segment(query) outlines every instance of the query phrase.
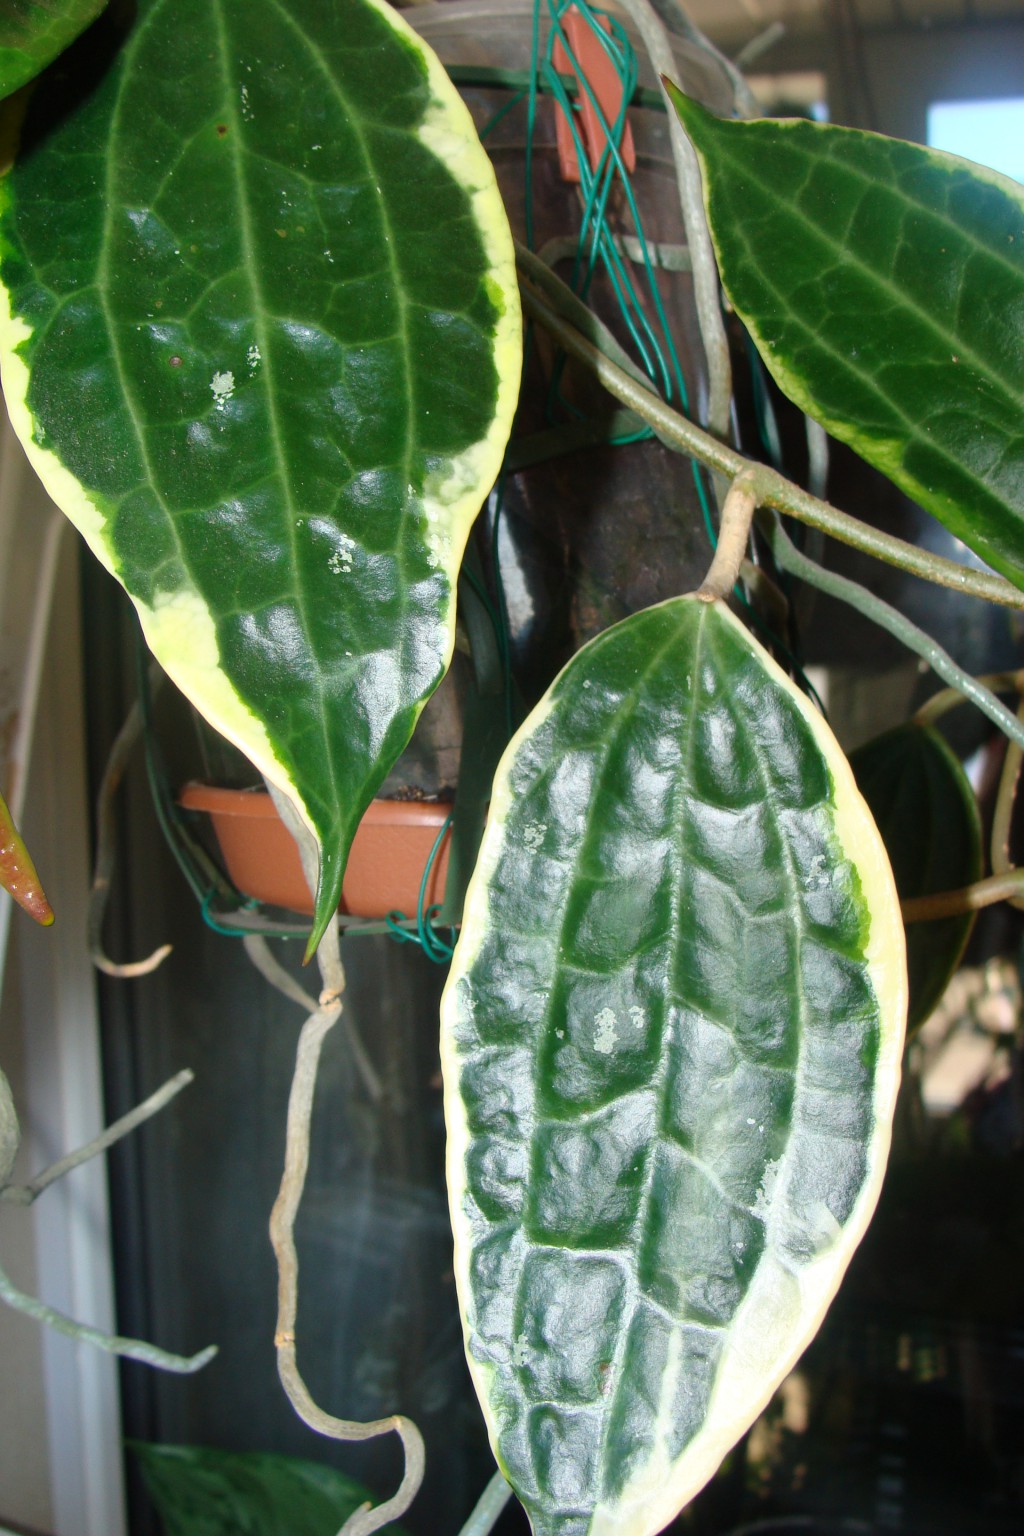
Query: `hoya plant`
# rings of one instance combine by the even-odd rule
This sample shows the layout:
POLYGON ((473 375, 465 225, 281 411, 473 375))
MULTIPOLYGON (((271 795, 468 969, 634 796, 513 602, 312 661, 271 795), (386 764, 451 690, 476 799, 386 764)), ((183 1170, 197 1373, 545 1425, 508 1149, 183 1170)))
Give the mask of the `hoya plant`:
MULTIPOLYGON (((666 81, 711 393, 705 425, 673 409, 587 308, 511 237, 490 164, 453 84, 408 24, 380 0, 140 0, 132 10, 25 2, 0 21, 5 176, 0 184, 0 352, 8 413, 43 483, 132 599, 154 656, 201 713, 251 758, 290 815, 317 895, 309 945, 324 979, 299 1045, 283 1184, 270 1226, 281 1273, 276 1346, 283 1385, 307 1423, 345 1438, 398 1430, 407 1456, 400 1494, 346 1518, 345 1532, 372 1531, 405 1508, 423 1470, 419 1431, 400 1416, 363 1426, 330 1417, 312 1401, 297 1367, 295 1213, 301 1195, 317 1052, 344 1004, 335 913, 351 836, 452 658, 457 576, 472 522, 501 465, 520 387, 521 301, 534 324, 600 380, 636 424, 718 475, 717 550, 699 587, 625 619, 579 650, 519 728, 502 759, 441 1012, 454 1266, 470 1364, 499 1469, 489 1509, 513 1487, 539 1536, 656 1533, 692 1498, 761 1411, 816 1331, 880 1194, 900 1073, 909 990, 902 896, 949 923, 938 946, 909 929, 913 1019, 933 1003, 965 940, 973 906, 1018 889, 1012 870, 982 882, 975 817, 959 765, 927 725, 854 772, 818 709, 734 610, 752 547, 890 628, 1019 745, 1024 732, 1010 709, 893 609, 806 558, 786 531, 796 519, 923 577, 1019 610, 1024 606, 1024 198, 1007 179, 912 145, 821 124, 717 119, 666 81), (718 279, 782 392, 930 511, 992 570, 940 560, 840 511, 732 447, 718 279), (890 858, 878 828, 915 772, 962 829, 959 857, 934 858, 931 822, 910 855, 890 858)), ((11 827, 0 850, 4 883, 33 900, 32 868, 11 827)), ((0 1178, 10 1177, 18 1125, 0 1077, 0 1178)), ((665 37, 645 0, 628 9, 660 70, 665 37)), ((6 1299, 71 1327, 3 1282, 6 1299)), ((97 1340, 148 1359, 147 1345, 97 1340)))

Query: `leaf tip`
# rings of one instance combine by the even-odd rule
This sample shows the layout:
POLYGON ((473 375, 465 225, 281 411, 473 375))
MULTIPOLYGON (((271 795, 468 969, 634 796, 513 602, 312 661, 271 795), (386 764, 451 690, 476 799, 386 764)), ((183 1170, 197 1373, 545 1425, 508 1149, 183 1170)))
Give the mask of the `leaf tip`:
POLYGON ((337 913, 341 897, 341 889, 345 863, 336 853, 333 857, 321 849, 319 879, 314 904, 313 922, 302 962, 307 965, 314 956, 332 918, 337 913))

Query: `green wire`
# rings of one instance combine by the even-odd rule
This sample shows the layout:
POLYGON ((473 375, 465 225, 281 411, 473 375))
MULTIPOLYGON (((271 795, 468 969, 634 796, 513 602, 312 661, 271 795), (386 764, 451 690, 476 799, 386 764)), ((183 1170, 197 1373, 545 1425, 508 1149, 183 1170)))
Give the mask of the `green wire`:
MULTIPOLYGON (((569 0, 547 0, 552 26, 544 61, 544 83, 566 115, 574 141, 585 200, 583 224, 571 286, 584 297, 599 261, 604 265, 623 318, 648 377, 670 403, 673 397, 672 376, 683 411, 689 412, 689 400, 679 356, 675 348, 631 182, 620 149, 627 105, 635 90, 637 74, 636 55, 622 26, 611 17, 612 34, 607 33, 595 18, 607 14, 579 0, 577 6, 616 69, 623 86, 623 99, 614 124, 609 125, 583 71, 576 74, 595 110, 605 134, 605 147, 596 174, 591 169, 575 123, 572 105, 564 85, 553 65, 554 39, 559 37, 571 62, 576 63, 560 22, 569 0), (664 352, 638 298, 631 278, 607 226, 607 203, 618 172, 640 244, 645 277, 664 342, 664 352), (655 356, 653 362, 642 329, 655 356)), ((705 527, 713 549, 717 541, 704 475, 696 462, 691 460, 691 470, 705 527)), ((559 394, 560 365, 553 374, 549 406, 557 398, 563 409, 579 416, 559 394)), ((630 436, 624 441, 638 441, 651 434, 644 432, 630 436)), ((533 134, 531 126, 527 142, 528 157, 532 154, 533 134)), ((534 27, 538 26, 539 0, 534 0, 534 27)), ((534 73, 538 65, 536 46, 532 60, 534 73)))
POLYGON ((409 920, 400 911, 394 911, 388 914, 385 920, 390 935, 399 943, 418 943, 429 959, 439 964, 448 964, 454 952, 454 929, 448 930, 452 936, 451 942, 445 941, 433 925, 433 918, 440 910, 439 903, 426 907, 426 893, 437 858, 444 839, 451 826, 452 818, 450 813, 446 818, 436 837, 422 875, 418 897, 415 932, 397 926, 409 920))
POLYGON ((529 94, 526 86, 519 90, 493 115, 479 132, 481 141, 487 137, 502 119, 516 107, 529 94))

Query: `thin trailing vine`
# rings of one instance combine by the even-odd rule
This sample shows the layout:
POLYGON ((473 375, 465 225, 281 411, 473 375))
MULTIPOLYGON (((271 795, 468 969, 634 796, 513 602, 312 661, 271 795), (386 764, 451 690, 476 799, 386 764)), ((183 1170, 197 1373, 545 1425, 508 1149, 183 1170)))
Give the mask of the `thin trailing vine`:
MULTIPOLYGON (((402 1442, 405 1458, 403 1477, 396 1494, 376 1507, 363 1506, 346 1521, 339 1536, 369 1536, 407 1511, 421 1485, 425 1468, 425 1449, 419 1428, 402 1414, 366 1423, 337 1418, 321 1409, 310 1393, 297 1364, 296 1333, 299 1268, 293 1230, 302 1196, 308 1165, 312 1113, 320 1056, 326 1036, 342 1016, 345 976, 340 949, 340 926, 335 913, 315 954, 322 981, 321 993, 300 1031, 287 1113, 284 1166, 279 1191, 271 1213, 269 1231, 278 1271, 278 1306, 274 1340, 279 1378, 295 1413, 315 1432, 342 1442, 359 1442, 395 1432, 402 1442)), ((315 889, 317 857, 316 842, 288 799, 268 783, 274 803, 296 842, 308 886, 315 889)), ((258 960, 250 947, 250 956, 269 980, 294 1001, 298 1001, 297 985, 283 985, 274 959, 261 953, 258 960)))
MULTIPOLYGON (((146 721, 141 699, 137 699, 132 705, 115 739, 105 767, 97 797, 97 823, 95 863, 87 910, 86 928, 87 946, 91 961, 102 973, 115 978, 128 979, 148 975, 157 969, 171 952, 172 945, 164 944, 139 961, 116 962, 107 955, 103 946, 102 931, 109 898, 115 858, 115 830, 114 801, 133 751, 143 735, 146 721)), ((161 686, 163 673, 155 663, 150 667, 149 682, 154 691, 161 686)))
POLYGON ((764 525, 773 556, 780 567, 829 595, 853 607, 896 638, 927 662, 940 677, 972 703, 1012 741, 1024 747, 1024 722, 1016 716, 982 683, 959 667, 939 643, 923 632, 894 607, 870 593, 861 585, 822 567, 799 552, 788 538, 777 516, 764 525))
POLYGON ((65 1314, 22 1292, 11 1282, 4 1270, 0 1267, 0 1299, 16 1310, 78 1342, 87 1343, 107 1353, 134 1360, 173 1374, 192 1374, 203 1368, 217 1353, 217 1346, 212 1345, 192 1356, 177 1355, 146 1342, 112 1334, 71 1318, 65 1314))
MULTIPOLYGON (((723 325, 718 271, 704 207, 701 177, 696 154, 686 133, 674 112, 669 113, 669 131, 681 210, 692 266, 696 315, 707 366, 709 392, 707 413, 708 431, 723 439, 728 435, 732 393, 732 380, 728 342, 723 325)), ((668 30, 648 0, 623 0, 623 8, 636 26, 657 77, 672 76, 677 68, 668 30)))
POLYGON ((496 1471, 461 1530, 458 1536, 487 1536, 512 1496, 512 1489, 501 1472, 496 1471))
POLYGON ((25 1184, 6 1184, 0 1187, 0 1200, 22 1206, 30 1206, 47 1187, 66 1174, 107 1150, 161 1110, 194 1080, 194 1072, 186 1068, 177 1073, 145 1100, 114 1122, 97 1136, 73 1152, 52 1163, 25 1184))
POLYGON ((417 1426, 401 1414, 366 1423, 340 1419, 323 1411, 312 1398, 297 1364, 295 1335, 298 1295, 298 1260, 294 1240, 294 1225, 303 1191, 308 1164, 311 1119, 319 1061, 325 1037, 341 1017, 345 977, 341 960, 337 921, 333 918, 317 952, 323 986, 318 1003, 301 1028, 288 1107, 284 1171, 270 1220, 270 1235, 278 1267, 278 1306, 275 1343, 279 1376, 286 1394, 299 1417, 316 1433, 345 1442, 362 1441, 392 1432, 399 1434, 405 1454, 405 1470, 397 1493, 377 1507, 363 1506, 342 1526, 342 1536, 368 1536, 405 1512, 417 1493, 423 1477, 425 1461, 423 1441, 417 1426))
POLYGON ((620 402, 646 421, 665 445, 695 458, 732 479, 748 470, 752 475, 759 505, 784 513, 861 551, 935 584, 1014 609, 1024 609, 1024 594, 1003 577, 965 567, 882 532, 805 491, 769 466, 755 464, 678 413, 611 359, 532 286, 517 245, 517 261, 527 280, 520 285, 525 311, 574 357, 590 370, 620 402))
MULTIPOLYGON (((1009 854, 1010 831, 1023 755, 1020 743, 1012 739, 1008 744, 1000 776, 990 838, 990 859, 993 875, 965 887, 910 899, 902 904, 904 921, 908 923, 933 920, 974 911, 1005 901, 1019 909, 1024 909, 1024 870, 1012 865, 1009 854)), ((937 693, 915 713, 914 722, 930 728, 952 708, 966 701, 957 689, 948 688, 937 693)), ((995 692, 1016 691, 1020 697, 1016 718, 1024 724, 1024 670, 989 674, 975 680, 995 692)))
POLYGON ((985 907, 1007 901, 1017 904, 1024 895, 1024 869, 1015 869, 1003 874, 996 874, 962 888, 909 899, 900 904, 904 923, 931 921, 981 910, 985 907))
MULTIPOLYGON (((165 1107, 194 1077, 188 1069, 177 1074, 146 1100, 85 1145, 47 1167, 26 1184, 14 1185, 6 1182, 20 1141, 16 1112, 6 1079, 0 1071, 0 1198, 16 1205, 29 1206, 57 1179, 101 1153, 165 1107)), ((74 1319, 16 1287, 4 1270, 0 1267, 0 1301, 77 1342, 175 1374, 192 1374, 207 1364, 217 1354, 217 1346, 210 1346, 189 1357, 173 1353, 145 1341, 112 1334, 74 1319)))

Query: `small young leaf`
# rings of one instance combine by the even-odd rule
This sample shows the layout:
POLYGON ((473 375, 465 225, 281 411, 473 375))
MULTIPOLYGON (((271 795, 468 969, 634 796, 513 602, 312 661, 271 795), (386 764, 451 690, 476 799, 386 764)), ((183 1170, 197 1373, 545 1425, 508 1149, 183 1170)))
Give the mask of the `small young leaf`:
MULTIPOLYGON (((271 1453, 233 1452, 210 1448, 130 1442, 132 1451, 139 1461, 147 1488, 159 1513, 165 1536, 312 1536, 335 1536, 342 1524, 362 1505, 374 1499, 359 1483, 326 1465, 271 1453)), ((387 1529, 403 1536, 401 1527, 392 1524, 387 1529)))
MULTIPOLYGON (((851 753, 850 763, 859 787, 875 819, 889 855, 901 900, 967 887, 983 874, 982 831, 978 805, 962 767, 938 731, 911 722, 886 733, 851 753)), ((974 924, 975 914, 968 913, 939 920, 909 924, 906 930, 909 985, 908 1029, 916 1029, 932 1012, 959 963, 974 924)))
POLYGON ((785 394, 883 472, 1000 572, 1024 587, 1024 189, 1007 178, 949 155, 880 135, 805 121, 723 122, 670 86, 672 100, 700 156, 705 178, 705 199, 723 282, 768 368, 785 394))
POLYGON ((293 801, 322 848, 312 944, 337 906, 351 835, 449 662, 454 636, 454 582, 470 525, 499 467, 519 381, 519 312, 511 238, 492 172, 466 109, 439 64, 400 17, 376 0, 139 0, 137 23, 88 91, 52 74, 32 99, 18 157, 0 192, 0 275, 10 317, 0 325, 0 361, 11 418, 47 488, 131 595, 154 653, 183 693, 293 801))
POLYGON ((468 1355, 498 1460, 542 1536, 642 1536, 659 1530, 702 1486, 812 1338, 878 1198, 900 1070, 906 1000, 905 948, 896 892, 880 838, 828 727, 727 609, 689 597, 627 618, 577 653, 509 747, 496 778, 491 813, 442 1010, 449 1188, 468 1355))
POLYGON ((14 824, 2 795, 0 795, 0 884, 36 922, 43 926, 50 926, 54 920, 54 914, 42 888, 32 860, 14 824))
POLYGON ((105 8, 108 0, 4 0, 0 21, 0 99, 5 98, 37 75, 65 49, 105 8))

